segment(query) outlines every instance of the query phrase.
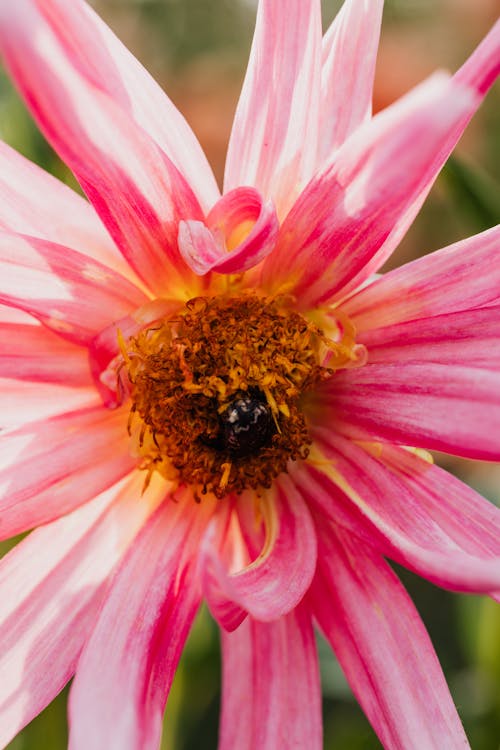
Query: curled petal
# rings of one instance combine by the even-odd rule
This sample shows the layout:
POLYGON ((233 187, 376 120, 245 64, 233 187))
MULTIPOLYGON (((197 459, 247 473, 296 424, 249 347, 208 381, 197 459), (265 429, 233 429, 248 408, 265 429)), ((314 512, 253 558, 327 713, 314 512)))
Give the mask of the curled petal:
POLYGON ((279 748, 318 750, 322 749, 321 693, 315 641, 310 614, 304 606, 300 606, 273 623, 262 623, 249 618, 233 633, 222 632, 223 682, 221 724, 218 750, 275 750, 279 748))
POLYGON ((357 698, 386 750, 458 750, 469 746, 432 645, 421 620, 407 593, 385 561, 360 540, 337 531, 323 529, 321 535, 321 551, 319 568, 308 599, 319 625, 332 647, 357 698))
POLYGON ((221 273, 242 273, 260 262, 273 250, 279 228, 279 224, 272 202, 264 203, 258 192, 251 188, 237 188, 224 195, 214 207, 208 216, 205 224, 198 221, 181 221, 179 228, 179 250, 185 261, 197 275, 203 275, 211 270, 221 273))
POLYGON ((227 600, 236 604, 256 619, 266 621, 277 619, 291 610, 300 602, 312 579, 316 563, 316 539, 314 526, 306 505, 289 480, 285 476, 278 481, 276 500, 268 505, 265 498, 262 506, 266 524, 266 539, 264 548, 257 559, 237 572, 229 572, 220 558, 218 519, 213 519, 203 540, 200 563, 205 596, 213 614, 223 626, 233 629, 238 620, 232 608, 226 606, 227 600))

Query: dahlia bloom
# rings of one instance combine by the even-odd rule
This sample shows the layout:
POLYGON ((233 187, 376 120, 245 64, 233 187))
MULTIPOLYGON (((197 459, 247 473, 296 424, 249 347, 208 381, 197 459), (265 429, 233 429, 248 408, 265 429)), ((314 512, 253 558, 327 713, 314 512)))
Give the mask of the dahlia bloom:
POLYGON ((202 598, 221 627, 224 662, 220 750, 320 749, 322 741, 320 688, 313 627, 322 630, 384 747, 424 750, 469 746, 423 623, 385 558, 396 561, 445 589, 500 595, 500 512, 432 462, 428 449, 476 459, 500 458, 500 230, 499 226, 373 279, 410 225, 447 157, 500 69, 500 27, 498 23, 456 75, 437 74, 372 118, 371 97, 382 0, 348 0, 322 40, 319 0, 260 0, 251 57, 230 140, 222 197, 198 143, 180 113, 83 0, 0 0, 0 45, 6 65, 43 132, 80 181, 88 202, 9 148, 0 145, 1 459, 0 531, 3 539, 34 528, 0 563, 0 743, 2 747, 74 677, 69 704, 71 750, 142 750, 159 746, 163 709, 182 648, 202 598))

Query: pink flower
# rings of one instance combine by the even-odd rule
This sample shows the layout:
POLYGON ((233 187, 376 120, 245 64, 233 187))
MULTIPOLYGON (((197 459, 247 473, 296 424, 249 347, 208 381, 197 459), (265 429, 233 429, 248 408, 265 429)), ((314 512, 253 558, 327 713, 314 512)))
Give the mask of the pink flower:
POLYGON ((222 628, 223 686, 220 749, 321 748, 320 691, 313 622, 323 631, 385 748, 440 750, 469 746, 434 652, 417 612, 384 558, 389 557, 446 589, 500 595, 500 514, 492 505, 432 463, 426 448, 489 461, 500 457, 500 227, 463 241, 372 280, 416 215, 444 162, 500 69, 500 28, 498 23, 454 78, 439 73, 372 119, 371 96, 382 1, 348 0, 322 41, 319 0, 261 0, 250 62, 231 137, 222 198, 196 138, 170 101, 82 0, 0 0, 0 42, 5 62, 43 132, 79 179, 90 204, 2 144, 0 182, 1 419, 0 528, 3 539, 36 527, 0 563, 0 740, 2 747, 75 675, 70 701, 70 750, 141 750, 158 747, 164 706, 183 644, 203 596, 222 628))

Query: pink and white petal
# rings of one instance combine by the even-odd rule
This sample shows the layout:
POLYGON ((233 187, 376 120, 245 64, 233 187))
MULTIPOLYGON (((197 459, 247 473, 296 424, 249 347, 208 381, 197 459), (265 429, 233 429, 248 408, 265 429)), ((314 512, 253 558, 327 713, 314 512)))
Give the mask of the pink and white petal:
POLYGON ((377 548, 380 552, 442 587, 471 593, 490 593, 500 590, 500 511, 464 485, 430 463, 406 452, 407 457, 401 455, 405 451, 382 446, 381 460, 339 435, 329 436, 325 434, 316 437, 323 453, 332 463, 329 469, 311 468, 295 476, 295 480, 311 508, 315 508, 331 520, 377 548), (387 462, 382 461, 386 450, 397 451, 389 454, 387 462))
POLYGON ((224 249, 211 231, 203 221, 188 220, 179 222, 179 231, 178 238, 179 250, 182 257, 187 266, 189 266, 194 273, 201 276, 215 267, 225 255, 224 249))
POLYGON ((33 316, 18 309, 5 305, 0 304, 0 324, 12 324, 29 325, 34 326, 40 329, 42 325, 33 316))
POLYGON ((382 557, 360 541, 343 533, 323 530, 319 567, 309 598, 317 622, 330 643, 357 698, 386 750, 455 750, 469 746, 436 655, 424 626, 406 591, 382 557))
POLYGON ((0 3, 0 47, 10 72, 42 130, 61 157, 73 171, 121 252, 140 278, 155 292, 162 293, 179 288, 184 293, 192 273, 184 266, 177 249, 178 220, 186 218, 202 219, 201 209, 185 179, 156 143, 108 93, 82 71, 79 51, 67 46, 55 30, 43 17, 38 4, 31 0, 19 0, 14 11, 10 4, 0 3))
POLYGON ((288 291, 296 296, 302 309, 313 308, 344 296, 371 276, 390 255, 423 201, 464 127, 479 104, 479 97, 442 74, 437 74, 357 130, 336 153, 330 164, 314 177, 297 200, 283 224, 275 250, 262 267, 262 282, 271 292, 288 291))
POLYGON ((451 313, 492 304, 500 304, 500 225, 484 232, 453 244, 389 272, 356 293, 342 304, 342 311, 350 317, 359 332, 416 319, 451 313))
POLYGON ((477 48, 455 75, 456 80, 475 89, 482 95, 486 93, 494 83, 500 74, 500 20, 498 20, 477 48))
POLYGON ((197 221, 181 221, 179 227, 179 250, 186 263, 197 275, 202 275, 212 270, 226 274, 241 273, 257 265, 273 250, 279 229, 279 224, 272 200, 265 203, 259 193, 253 188, 242 187, 234 189, 222 197, 209 214, 205 223, 197 221))
POLYGON ((306 748, 310 750, 320 750, 322 746, 321 699, 320 683, 315 640, 309 611, 302 605, 273 623, 262 623, 249 618, 233 633, 222 632, 222 654, 223 660, 221 721, 218 750, 266 750, 306 748))
POLYGON ((377 364, 434 363, 444 366, 464 362, 469 367, 475 367, 500 372, 500 306, 491 307, 456 312, 404 322, 364 332, 358 336, 357 341, 368 348, 370 365, 377 364))
POLYGON ((107 233, 90 203, 64 184, 0 141, 0 227, 5 230, 17 233, 30 235, 61 244, 83 253, 125 275, 130 274, 130 269, 107 233))
POLYGON ((49 382, 76 387, 92 386, 87 352, 85 348, 76 346, 56 335, 42 325, 34 325, 26 323, 1 323, 0 330, 0 377, 41 382, 49 382))
POLYGON ((135 468, 137 460, 130 456, 127 428, 127 410, 110 411, 100 405, 29 424, 18 429, 0 432, 0 539, 6 539, 39 525, 49 522, 73 510, 113 485, 135 468))
POLYGON ((433 362, 415 363, 409 362, 401 364, 374 364, 337 373, 325 389, 325 405, 334 420, 371 435, 372 439, 429 449, 482 460, 500 460, 500 372, 458 364, 437 364, 433 362))
POLYGON ((318 169, 359 125, 371 117, 372 107, 373 85, 383 6, 383 0, 346 0, 338 14, 323 38, 319 144, 318 153, 318 169))
POLYGON ((229 145, 224 184, 224 193, 239 186, 254 186, 266 200, 272 198, 276 206, 278 217, 282 219, 301 190, 313 174, 316 165, 319 117, 321 30, 321 10, 319 0, 290 0, 286 4, 263 0, 258 5, 256 26, 248 68, 234 122, 229 145))
POLYGON ((199 583, 194 574, 196 553, 202 532, 213 509, 210 502, 196 503, 187 489, 176 501, 168 497, 144 527, 114 576, 98 620, 81 656, 70 697, 70 750, 119 750, 155 750, 159 747, 164 707, 181 651, 201 599, 199 583))
POLYGON ((0 429, 15 428, 28 423, 75 410, 95 406, 102 404, 95 387, 77 388, 60 384, 35 382, 0 377, 0 429))
MULTIPOLYGON (((195 136, 184 118, 150 75, 91 8, 80 0, 38 0, 37 5, 42 23, 54 34, 68 58, 87 81, 107 94, 143 129, 151 136, 190 184, 207 212, 220 195, 211 169, 195 136)), ((12 14, 22 14, 21 4, 11 9, 12 14)), ((16 20, 10 19, 10 23, 14 24, 16 20)))
POLYGON ((117 319, 123 317, 148 300, 142 291, 126 279, 102 264, 66 247, 37 238, 0 231, 0 302, 17 307, 35 316, 46 326, 64 338, 81 345, 88 345, 97 333, 117 319))
POLYGON ((432 464, 417 454, 397 446, 384 446, 379 459, 387 469, 396 474, 411 494, 418 499, 420 509, 432 519, 456 545, 473 555, 500 558, 500 509, 462 482, 446 471, 432 464))
POLYGON ((0 636, 2 644, 2 657, 0 661, 0 744, 3 748, 13 736, 49 703, 73 675, 81 649, 94 625, 109 574, 151 512, 152 502, 146 497, 140 498, 141 479, 119 484, 71 514, 33 532, 1 560, 0 567, 0 636))
POLYGON ((316 564, 316 533, 307 505, 286 476, 276 481, 276 497, 264 499, 261 508, 266 526, 265 545, 256 559, 244 568, 228 570, 218 548, 227 523, 226 514, 215 516, 209 525, 201 545, 199 567, 205 596, 212 613, 222 626, 232 630, 235 623, 233 610, 227 607, 227 602, 233 602, 259 621, 272 621, 291 611, 301 601, 313 577, 316 564))

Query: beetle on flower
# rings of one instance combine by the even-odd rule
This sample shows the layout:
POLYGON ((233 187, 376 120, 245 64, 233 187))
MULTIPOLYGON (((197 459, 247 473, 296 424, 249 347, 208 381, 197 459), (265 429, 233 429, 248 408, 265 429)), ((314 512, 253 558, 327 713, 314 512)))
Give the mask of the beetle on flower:
POLYGON ((313 626, 318 626, 330 643, 361 705, 386 749, 443 750, 469 746, 433 649, 415 608, 385 559, 389 558, 447 589, 500 596, 500 512, 492 505, 432 463, 428 449, 489 461, 500 458, 500 227, 493 228, 372 280, 412 222, 449 154, 500 70, 500 24, 496 25, 456 75, 437 74, 372 118, 371 95, 383 0, 347 0, 322 40, 319 0, 260 0, 250 61, 230 139, 222 196, 194 134, 166 96, 83 0, 0 0, 0 47, 8 69, 43 132, 78 178, 88 202, 1 143, 0 220, 1 538, 35 529, 0 562, 0 743, 2 747, 75 676, 69 700, 71 750, 152 750, 159 746, 163 711, 181 650, 203 598, 222 631, 223 685, 220 750, 320 749, 322 743, 320 689, 313 626))

